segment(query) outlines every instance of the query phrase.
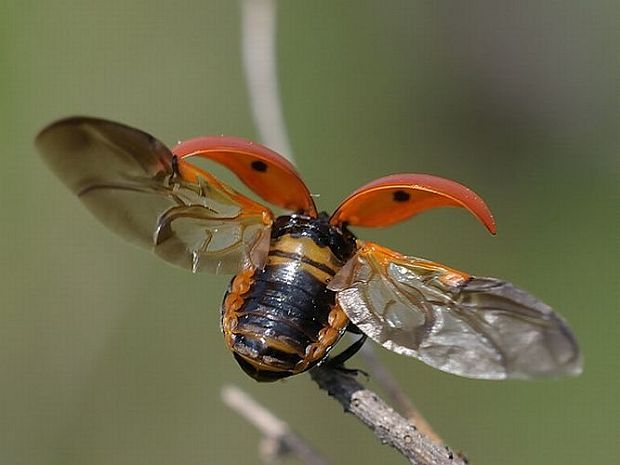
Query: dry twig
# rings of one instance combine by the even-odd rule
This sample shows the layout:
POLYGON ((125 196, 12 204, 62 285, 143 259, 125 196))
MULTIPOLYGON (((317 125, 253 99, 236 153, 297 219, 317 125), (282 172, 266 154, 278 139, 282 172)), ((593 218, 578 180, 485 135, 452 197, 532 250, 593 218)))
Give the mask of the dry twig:
POLYGON ((276 11, 275 0, 242 0, 241 4, 242 24, 242 49, 243 63, 253 116, 262 142, 294 163, 293 155, 287 132, 278 90, 276 50, 275 46, 276 26, 276 11))
POLYGON ((235 386, 225 386, 221 393, 223 401, 231 408, 252 424, 262 433, 263 437, 261 444, 261 456, 266 463, 273 463, 283 456, 290 454, 295 455, 306 465, 328 465, 328 463, 317 451, 312 448, 283 421, 278 418, 265 408, 259 404, 247 394, 235 386))
POLYGON ((393 406, 414 425, 421 432, 439 445, 443 445, 444 441, 434 430, 430 424, 402 390, 394 377, 389 370, 387 370, 376 354, 375 350, 371 344, 365 344, 360 351, 360 355, 368 368, 374 379, 391 401, 393 406))
POLYGON ((443 447, 431 440, 390 407, 372 391, 366 389, 351 375, 342 370, 335 369, 328 367, 318 367, 310 371, 313 380, 318 384, 321 389, 325 390, 341 404, 346 411, 354 415, 374 432, 376 437, 383 443, 395 448, 413 464, 418 465, 463 465, 468 462, 465 458, 454 453, 448 447, 443 447))

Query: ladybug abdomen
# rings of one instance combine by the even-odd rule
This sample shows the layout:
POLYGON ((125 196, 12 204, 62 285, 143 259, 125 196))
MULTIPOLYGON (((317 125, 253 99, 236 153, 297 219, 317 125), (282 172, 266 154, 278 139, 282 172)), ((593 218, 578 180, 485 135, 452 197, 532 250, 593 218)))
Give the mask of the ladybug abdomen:
MULTIPOLYGON (((320 234, 324 228, 332 235, 338 232, 327 224, 299 226, 300 219, 312 223, 320 220, 304 217, 281 217, 274 225, 270 249, 265 267, 261 270, 245 269, 234 278, 224 300, 222 325, 227 343, 243 370, 258 381, 274 381, 306 370, 322 360, 344 332, 349 321, 335 301, 335 293, 326 288, 328 283, 342 266, 345 259, 336 247, 336 254, 320 234)), ((345 239, 342 233, 338 233, 341 241, 345 239)), ((347 250, 352 253, 353 244, 347 250)))
POLYGON ((297 267, 294 261, 287 265, 269 265, 254 275, 255 280, 245 298, 242 306, 237 312, 237 324, 233 338, 233 349, 239 362, 243 364, 239 357, 256 362, 250 371, 255 372, 254 368, 261 368, 264 376, 274 375, 276 379, 296 372, 306 357, 306 350, 319 340, 319 332, 328 326, 328 317, 334 302, 334 294, 308 272, 297 267))

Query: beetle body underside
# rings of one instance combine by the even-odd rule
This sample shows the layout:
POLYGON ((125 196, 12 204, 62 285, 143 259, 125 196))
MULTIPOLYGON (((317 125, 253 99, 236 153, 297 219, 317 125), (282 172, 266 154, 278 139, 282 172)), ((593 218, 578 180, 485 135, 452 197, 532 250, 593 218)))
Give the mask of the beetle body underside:
POLYGON ((335 293, 327 288, 328 283, 355 251, 355 238, 347 230, 343 231, 328 224, 326 214, 314 219, 303 215, 278 217, 272 228, 270 250, 264 269, 246 268, 235 276, 226 294, 222 307, 222 327, 228 347, 232 350, 236 359, 244 371, 258 381, 273 381, 305 371, 323 360, 345 330, 349 320, 335 301, 335 293))

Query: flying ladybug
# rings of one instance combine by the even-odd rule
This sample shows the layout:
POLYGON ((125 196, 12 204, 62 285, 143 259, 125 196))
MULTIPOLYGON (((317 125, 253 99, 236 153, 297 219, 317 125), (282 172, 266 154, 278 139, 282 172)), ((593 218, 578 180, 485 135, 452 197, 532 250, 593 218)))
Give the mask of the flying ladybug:
POLYGON ((368 337, 393 352, 416 358, 437 369, 465 377, 487 379, 528 378, 580 374, 581 358, 576 340, 566 322, 546 304, 512 284, 495 278, 477 277, 425 259, 404 255, 372 242, 357 239, 348 227, 383 227, 398 223, 426 210, 443 206, 462 207, 474 215, 492 234, 496 226, 490 210, 477 194, 457 182, 426 174, 397 174, 374 180, 350 194, 331 215, 318 212, 308 189, 292 165, 277 153, 261 145, 236 137, 199 137, 178 144, 171 150, 150 134, 118 123, 90 117, 73 117, 50 124, 35 139, 46 163, 104 225, 129 241, 151 251, 167 262, 194 272, 234 274, 221 306, 221 327, 226 344, 243 370, 257 381, 274 381, 305 371, 327 360, 329 352, 347 330, 362 337, 341 355, 351 356, 368 337), (208 172, 190 163, 192 157, 203 157, 230 169, 246 186, 265 201, 291 213, 276 217, 269 208, 242 195, 208 172))

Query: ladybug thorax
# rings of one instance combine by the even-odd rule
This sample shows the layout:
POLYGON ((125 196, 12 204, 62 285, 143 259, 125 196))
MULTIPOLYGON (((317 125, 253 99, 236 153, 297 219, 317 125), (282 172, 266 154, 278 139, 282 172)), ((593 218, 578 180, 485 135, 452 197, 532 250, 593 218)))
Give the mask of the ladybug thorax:
POLYGON ((280 217, 273 223, 269 253, 264 268, 259 270, 249 267, 238 273, 232 281, 226 294, 222 308, 222 328, 226 342, 244 371, 259 381, 272 381, 307 370, 322 360, 344 332, 348 323, 347 317, 336 303, 334 293, 327 288, 328 283, 355 251, 355 238, 350 232, 336 228, 328 223, 326 215, 322 214, 318 218, 296 215, 280 217))

